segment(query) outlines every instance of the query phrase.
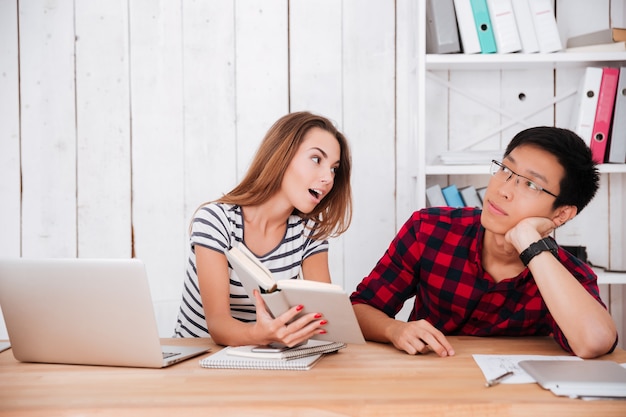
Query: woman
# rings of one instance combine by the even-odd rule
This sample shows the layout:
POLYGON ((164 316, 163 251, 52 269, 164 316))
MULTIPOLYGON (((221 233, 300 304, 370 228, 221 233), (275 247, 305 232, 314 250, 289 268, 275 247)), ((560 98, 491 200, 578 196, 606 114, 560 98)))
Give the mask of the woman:
POLYGON ((268 131, 244 179, 231 191, 218 200, 204 204, 196 212, 191 226, 189 258, 181 306, 175 333, 179 337, 212 337, 216 343, 230 346, 277 343, 294 346, 316 335, 325 333, 323 312, 311 313, 291 321, 304 307, 296 306, 274 319, 268 312, 259 294, 255 292, 256 308, 246 294, 238 278, 229 266, 224 253, 234 245, 244 244, 270 269, 276 279, 297 279, 301 274, 304 279, 330 282, 327 238, 337 236, 346 231, 350 223, 352 214, 350 181, 351 161, 347 140, 328 119, 308 112, 296 112, 282 117, 268 131))

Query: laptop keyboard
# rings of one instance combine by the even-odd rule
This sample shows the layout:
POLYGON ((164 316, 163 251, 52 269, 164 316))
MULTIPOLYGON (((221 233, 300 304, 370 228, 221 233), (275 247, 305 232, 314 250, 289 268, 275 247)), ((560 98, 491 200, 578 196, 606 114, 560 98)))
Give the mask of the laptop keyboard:
POLYGON ((166 359, 175 356, 180 355, 180 352, 162 352, 163 355, 163 359, 166 359))

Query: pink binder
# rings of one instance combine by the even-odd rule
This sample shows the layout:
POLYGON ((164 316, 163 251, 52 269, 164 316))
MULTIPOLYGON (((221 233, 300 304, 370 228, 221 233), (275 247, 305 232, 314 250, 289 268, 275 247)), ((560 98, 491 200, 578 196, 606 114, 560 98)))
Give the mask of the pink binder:
POLYGON ((590 147, 592 152, 593 159, 598 163, 604 163, 606 159, 606 152, 610 138, 610 132, 619 76, 619 68, 604 67, 603 69, 594 124, 590 147))

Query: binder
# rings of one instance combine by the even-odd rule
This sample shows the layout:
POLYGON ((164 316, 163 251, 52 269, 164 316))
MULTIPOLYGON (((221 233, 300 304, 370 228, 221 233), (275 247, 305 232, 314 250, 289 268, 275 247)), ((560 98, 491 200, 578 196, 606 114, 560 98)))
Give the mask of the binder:
POLYGON ((490 53, 496 53, 497 49, 494 36, 486 0, 470 0, 478 37, 481 48, 481 53, 485 54, 490 53))
POLYGON ((452 184, 442 189, 442 192, 444 196, 447 206, 456 208, 466 206, 459 191, 456 185, 452 184))
POLYGON ((556 52, 562 49, 562 45, 555 16, 552 6, 552 0, 528 0, 528 2, 533 20, 535 31, 539 46, 539 52, 544 53, 556 52))
POLYGON ((454 4, 459 34, 461 42, 461 49, 464 54, 473 54, 480 53, 481 51, 477 30, 473 14, 470 0, 454 0, 454 4))
POLYGON ((607 162, 612 163, 626 163, 626 67, 621 67, 619 77, 613 115, 613 120, 607 158, 607 162))
POLYGON ((616 95, 619 76, 619 68, 604 67, 602 70, 602 78, 598 98, 598 102, 594 122, 592 137, 590 146, 593 159, 598 163, 604 163, 606 155, 607 145, 610 138, 610 131, 616 95))
POLYGON ((587 67, 580 81, 572 114, 571 125, 571 130, 578 134, 585 142, 589 146, 590 146, 598 100, 598 94, 600 89, 600 85, 602 77, 602 68, 596 67, 587 67))
POLYGON ((487 0, 488 9, 496 44, 497 53, 510 53, 520 51, 522 47, 519 35, 516 21, 511 0, 487 0))
POLYGON ((426 189, 426 194, 427 200, 429 207, 439 207, 446 206, 447 204, 441 188, 438 183, 426 189))
POLYGON ((521 51, 524 53, 534 53, 539 52, 539 46, 534 26, 533 19, 528 1, 529 0, 512 0, 512 4, 521 43, 521 51))
POLYGON ((469 207, 482 208, 482 201, 475 187, 471 185, 462 188, 459 190, 461 194, 463 200, 465 204, 465 206, 469 207))
POLYGON ((453 0, 428 0, 426 7, 426 52, 432 54, 436 54, 457 53, 461 51, 458 31, 456 23, 456 17, 453 2, 453 0))
POLYGON ((487 186, 485 186, 477 189, 477 192, 480 198, 481 202, 481 207, 483 202, 484 204, 486 192, 487 190, 487 186))

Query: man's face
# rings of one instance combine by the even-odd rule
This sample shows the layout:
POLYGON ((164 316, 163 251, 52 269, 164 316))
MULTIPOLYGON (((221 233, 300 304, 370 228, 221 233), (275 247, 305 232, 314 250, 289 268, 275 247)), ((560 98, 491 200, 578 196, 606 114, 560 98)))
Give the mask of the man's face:
POLYGON ((566 172, 555 156, 540 148, 530 145, 521 145, 513 150, 502 162, 500 170, 490 179, 485 196, 481 220, 483 225, 486 229, 498 234, 504 234, 523 219, 529 217, 544 217, 553 219, 555 211, 553 207, 555 197, 549 193, 558 195, 560 191, 560 182, 566 172))

